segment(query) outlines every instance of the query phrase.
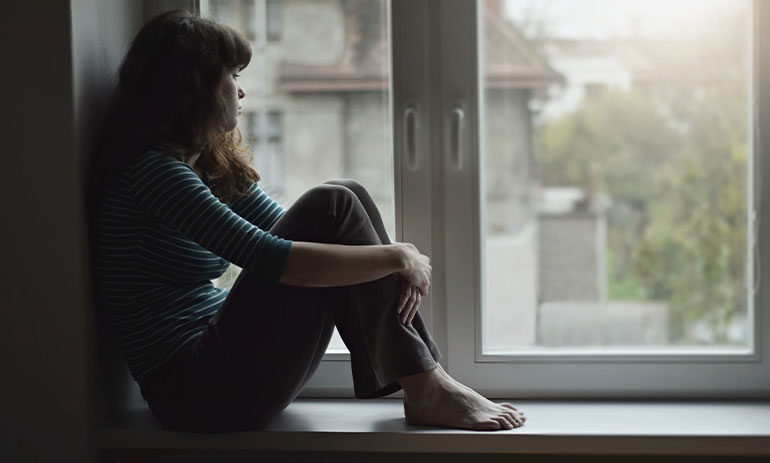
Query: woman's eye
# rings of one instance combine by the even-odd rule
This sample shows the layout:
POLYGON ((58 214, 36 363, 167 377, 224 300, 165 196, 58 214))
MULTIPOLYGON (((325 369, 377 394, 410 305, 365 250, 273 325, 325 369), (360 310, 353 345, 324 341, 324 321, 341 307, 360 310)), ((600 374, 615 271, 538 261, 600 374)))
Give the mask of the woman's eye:
POLYGON ((237 79, 238 78, 241 76, 238 74, 233 74, 233 77, 237 79))

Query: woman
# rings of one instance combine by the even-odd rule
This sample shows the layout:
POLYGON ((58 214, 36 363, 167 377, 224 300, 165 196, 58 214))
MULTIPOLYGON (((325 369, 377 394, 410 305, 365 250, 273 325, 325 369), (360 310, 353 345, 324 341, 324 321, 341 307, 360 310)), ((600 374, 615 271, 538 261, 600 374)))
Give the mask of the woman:
POLYGON ((167 427, 192 431, 234 431, 261 427, 294 399, 319 365, 335 325, 350 351, 356 398, 377 398, 404 388, 404 411, 409 424, 485 430, 521 427, 525 416, 509 404, 495 404, 452 379, 437 362, 440 355, 418 312, 421 299, 429 290, 431 269, 429 259, 408 243, 390 243, 377 208, 363 186, 353 181, 331 181, 310 190, 285 211, 258 187, 259 176, 247 162, 236 125, 244 93, 236 76, 252 57, 248 43, 236 30, 187 12, 175 11, 156 16, 136 37, 120 69, 119 78, 94 159, 91 214, 94 220, 96 278, 102 307, 134 376, 155 417, 167 427), (231 261, 244 269, 229 292, 210 283, 224 272, 231 261))

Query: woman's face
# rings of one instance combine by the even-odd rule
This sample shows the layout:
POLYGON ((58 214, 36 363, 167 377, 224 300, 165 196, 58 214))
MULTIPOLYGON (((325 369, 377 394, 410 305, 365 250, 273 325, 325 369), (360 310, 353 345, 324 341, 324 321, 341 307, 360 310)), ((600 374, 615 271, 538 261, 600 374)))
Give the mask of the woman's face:
POLYGON ((236 128, 238 117, 241 112, 241 104, 240 99, 245 98, 245 93, 243 89, 237 81, 238 69, 226 70, 220 82, 220 91, 224 98, 225 104, 223 118, 224 131, 228 132, 236 128))

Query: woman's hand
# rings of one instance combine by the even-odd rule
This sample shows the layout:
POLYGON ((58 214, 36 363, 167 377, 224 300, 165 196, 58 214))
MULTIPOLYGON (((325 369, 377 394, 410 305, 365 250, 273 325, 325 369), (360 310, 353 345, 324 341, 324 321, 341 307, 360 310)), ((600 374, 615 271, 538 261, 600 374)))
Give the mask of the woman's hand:
POLYGON ((401 321, 405 326, 411 323, 421 304, 421 295, 419 289, 401 277, 398 277, 401 295, 397 308, 397 312, 400 316, 401 321))
POLYGON ((420 253, 415 246, 410 243, 394 243, 402 253, 403 263, 403 269, 397 273, 409 283, 417 288, 420 296, 427 295, 430 284, 432 267, 431 266, 429 257, 420 253))

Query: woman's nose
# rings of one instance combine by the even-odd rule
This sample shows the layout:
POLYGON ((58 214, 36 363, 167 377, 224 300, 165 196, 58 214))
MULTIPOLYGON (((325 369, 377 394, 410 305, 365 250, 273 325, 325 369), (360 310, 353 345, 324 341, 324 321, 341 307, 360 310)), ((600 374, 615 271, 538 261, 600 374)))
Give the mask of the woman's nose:
POLYGON ((245 92, 242 87, 239 86, 238 91, 238 98, 241 99, 245 97, 245 92))

